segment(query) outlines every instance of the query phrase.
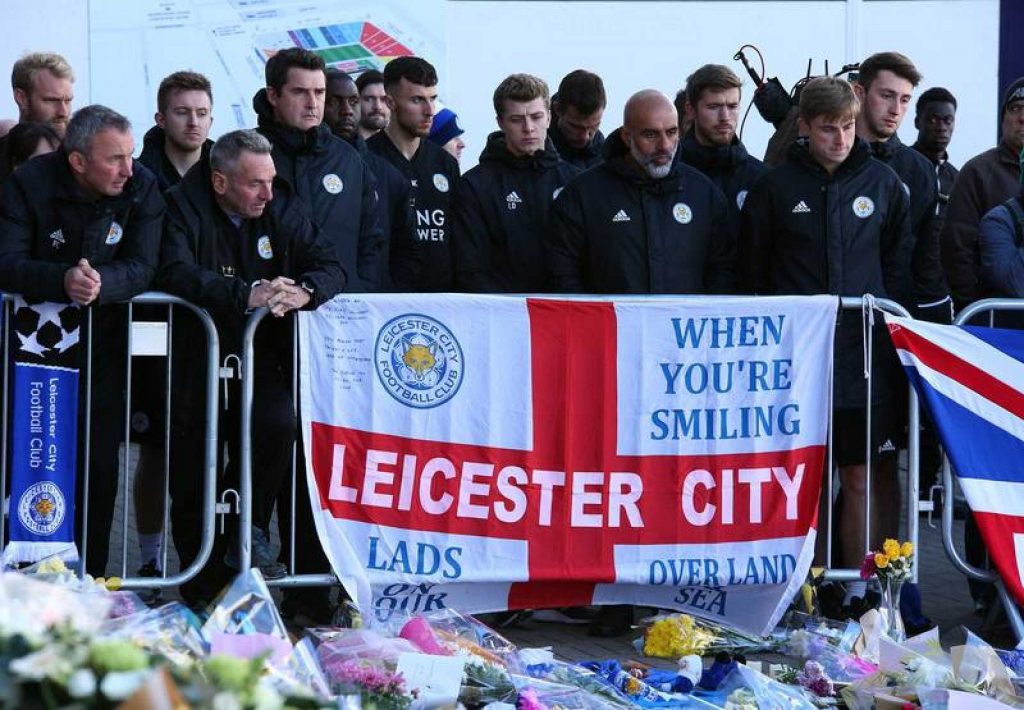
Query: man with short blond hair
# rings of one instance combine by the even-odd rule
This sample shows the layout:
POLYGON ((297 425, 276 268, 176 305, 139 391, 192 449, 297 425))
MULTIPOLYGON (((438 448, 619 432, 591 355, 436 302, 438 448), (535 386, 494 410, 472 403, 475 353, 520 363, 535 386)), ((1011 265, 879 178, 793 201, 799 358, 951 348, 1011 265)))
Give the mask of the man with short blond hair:
POLYGON ((457 285, 466 291, 480 293, 534 293, 546 290, 547 278, 543 238, 551 205, 564 186, 581 171, 560 158, 547 134, 550 125, 549 88, 541 78, 527 74, 514 74, 501 81, 492 96, 499 131, 491 133, 478 165, 460 179, 456 212, 456 233, 458 240, 453 247, 457 285))
MULTIPOLYGON (((19 122, 35 122, 48 124, 59 136, 63 137, 71 114, 74 76, 71 66, 61 55, 53 53, 38 52, 25 55, 13 65, 11 80, 14 100, 19 110, 19 122)), ((0 139, 0 184, 7 178, 6 135, 0 139)))
MULTIPOLYGON (((865 294, 906 302, 912 292, 909 274, 910 249, 913 243, 909 219, 909 200, 898 177, 892 170, 871 158, 869 146, 854 133, 860 104, 852 86, 840 78, 820 77, 809 81, 801 94, 799 124, 802 137, 790 145, 786 162, 768 171, 751 189, 742 211, 739 251, 739 284, 759 295, 791 295, 830 294, 859 297, 865 294)), ((833 457, 839 469, 844 501, 838 518, 839 562, 842 567, 858 568, 865 550, 866 442, 868 438, 861 319, 846 311, 837 324, 835 352, 833 457)), ((906 397, 890 340, 880 327, 873 332, 871 436, 871 547, 878 547, 884 535, 894 536, 896 531, 884 528, 888 511, 899 509, 898 479, 878 466, 884 458, 894 459, 902 423, 894 413, 899 397, 906 397)), ((852 595, 847 605, 856 606, 852 595)))

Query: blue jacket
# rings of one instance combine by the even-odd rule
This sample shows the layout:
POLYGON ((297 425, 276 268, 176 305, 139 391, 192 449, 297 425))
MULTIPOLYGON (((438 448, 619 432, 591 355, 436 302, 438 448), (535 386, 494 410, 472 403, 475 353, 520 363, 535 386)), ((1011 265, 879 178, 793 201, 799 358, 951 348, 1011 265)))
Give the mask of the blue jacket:
POLYGON ((986 213, 981 222, 979 230, 979 246, 983 282, 993 289, 999 297, 1024 298, 1024 209, 1021 202, 1023 195, 995 207, 986 213), (1011 211, 1016 209, 1016 219, 1011 211))

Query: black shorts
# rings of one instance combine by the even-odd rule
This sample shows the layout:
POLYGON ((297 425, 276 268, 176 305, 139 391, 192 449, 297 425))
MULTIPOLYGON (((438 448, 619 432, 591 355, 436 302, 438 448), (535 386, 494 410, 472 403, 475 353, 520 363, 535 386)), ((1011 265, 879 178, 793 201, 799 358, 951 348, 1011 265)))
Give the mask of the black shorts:
MULTIPOLYGON (((867 422, 866 409, 835 409, 833 416, 833 464, 839 466, 862 465, 866 463, 866 440, 867 422)), ((903 442, 903 427, 897 402, 892 401, 872 407, 871 427, 872 433, 871 452, 873 461, 896 455, 903 442)))

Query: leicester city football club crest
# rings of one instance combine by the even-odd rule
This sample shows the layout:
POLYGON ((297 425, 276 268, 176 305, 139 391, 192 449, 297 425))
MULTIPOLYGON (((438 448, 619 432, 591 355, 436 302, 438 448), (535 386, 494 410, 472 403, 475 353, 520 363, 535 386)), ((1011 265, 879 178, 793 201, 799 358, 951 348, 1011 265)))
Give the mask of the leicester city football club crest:
POLYGON ((115 245, 119 243, 123 235, 123 227, 117 222, 115 221, 111 223, 105 242, 106 245, 115 245))
POLYGON ((59 528, 64 519, 66 507, 63 494, 55 483, 48 481, 41 481, 30 486, 24 491, 19 499, 18 508, 19 522, 32 534, 43 536, 51 535, 59 528))
POLYGON ((447 178, 443 174, 437 173, 433 177, 433 183, 436 189, 441 192, 448 192, 449 188, 449 183, 447 178))
POLYGON ((855 198, 852 205, 853 212, 858 218, 865 219, 873 214, 875 210, 875 205, 872 199, 866 196, 860 196, 855 198))
POLYGON ((464 378, 463 350, 453 332, 438 320, 426 315, 411 313, 397 316, 386 323, 378 332, 374 352, 375 367, 381 384, 394 399, 409 407, 424 409, 438 406, 452 399, 458 391, 464 378))
POLYGON ((263 235, 258 240, 257 245, 257 249, 260 257, 265 260, 269 260, 273 258, 273 250, 269 236, 263 235))
POLYGON ((333 173, 325 175, 322 179, 322 183, 325 190, 331 194, 338 194, 342 192, 343 188, 343 182, 339 176, 333 173))
POLYGON ((691 221, 693 216, 691 208, 686 204, 681 202, 674 204, 672 212, 673 216, 676 221, 681 224, 687 224, 691 221))

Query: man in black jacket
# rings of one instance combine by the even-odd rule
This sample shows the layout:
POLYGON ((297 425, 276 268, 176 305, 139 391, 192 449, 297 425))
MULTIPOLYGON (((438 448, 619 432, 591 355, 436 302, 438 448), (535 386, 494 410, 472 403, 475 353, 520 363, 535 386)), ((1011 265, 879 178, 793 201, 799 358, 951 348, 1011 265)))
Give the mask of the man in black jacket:
MULTIPOLYGON (((69 121, 62 149, 26 163, 5 182, 0 200, 0 290, 34 299, 92 305, 92 410, 80 414, 80 443, 90 422, 89 515, 86 540, 79 540, 79 550, 86 549, 87 572, 104 577, 117 487, 118 448, 123 432, 126 320, 124 307, 114 305, 148 289, 156 268, 164 204, 154 175, 131 158, 135 148, 128 119, 103 106, 93 105, 77 111, 69 121)), ((89 378, 82 374, 82 390, 89 378)), ((76 536, 82 528, 76 523, 76 536)))
POLYGON ((457 160, 443 149, 427 140, 435 112, 438 79, 436 71, 430 63, 420 57, 399 57, 385 65, 384 82, 391 119, 386 127, 367 141, 368 148, 382 157, 405 176, 410 186, 410 200, 415 216, 414 235, 416 252, 411 255, 403 251, 391 255, 392 286, 396 291, 419 292, 442 292, 451 290, 454 282, 451 251, 454 196, 460 174, 457 160))
POLYGON ((355 149, 333 134, 327 125, 322 124, 326 91, 325 65, 322 58, 310 51, 299 48, 289 48, 273 55, 267 62, 265 70, 267 86, 254 96, 253 105, 258 117, 258 130, 272 142, 277 182, 287 183, 283 195, 298 201, 307 216, 323 235, 332 240, 339 258, 349 273, 346 292, 363 292, 376 290, 387 261, 386 236, 381 227, 375 180, 355 149))
POLYGON ((460 289, 477 293, 533 293, 545 291, 547 284, 543 236, 552 202, 565 185, 581 171, 559 157, 547 135, 550 119, 548 86, 542 79, 526 74, 513 74, 501 82, 494 92, 493 102, 500 131, 491 134, 477 166, 465 174, 460 182, 456 212, 456 233, 458 240, 454 245, 456 280, 460 289))
MULTIPOLYGON (((132 441, 140 447, 134 482, 134 495, 141 564, 139 576, 161 577, 163 508, 164 437, 166 397, 166 363, 161 357, 135 358, 132 364, 132 441)), ((178 184, 185 173, 198 162, 207 160, 212 142, 208 137, 212 122, 212 88, 206 76, 190 71, 179 71, 166 76, 158 87, 156 124, 146 133, 139 161, 155 174, 162 193, 178 184)), ((167 321, 167 308, 155 305, 140 305, 133 309, 134 319, 146 321, 167 321)), ((158 592, 139 590, 149 604, 156 600, 158 592)))
MULTIPOLYGON (((858 103, 851 86, 841 78, 819 77, 808 82, 800 98, 800 131, 807 137, 791 144, 787 161, 762 177, 749 192, 742 214, 739 254, 739 282, 756 293, 766 295, 807 295, 827 293, 843 296, 873 295, 905 302, 911 292, 909 265, 911 243, 908 198, 896 173, 872 158, 867 144, 854 136, 858 103)), ((841 566, 857 568, 863 559, 866 474, 866 402, 861 319, 846 311, 836 328, 833 457, 839 468, 844 501, 838 519, 841 566)), ((878 465, 882 458, 893 460, 901 422, 892 413, 898 399, 905 396, 891 344, 880 328, 874 334, 872 393, 872 468, 871 491, 873 547, 881 544, 882 538, 895 536, 901 493, 893 469, 878 465)))
POLYGON ((955 129, 957 102, 952 93, 941 87, 933 87, 922 93, 916 102, 914 124, 918 131, 917 140, 912 147, 930 161, 934 169, 938 187, 938 203, 936 208, 935 231, 940 232, 953 186, 959 171, 949 160, 948 147, 955 129))
MULTIPOLYGON (((294 201, 282 200, 269 208, 275 171, 270 142, 256 131, 242 130, 223 135, 212 148, 210 161, 199 162, 167 196, 169 202, 158 282, 160 287, 206 309, 216 321, 222 354, 240 354, 242 335, 250 310, 267 307, 275 318, 257 330, 253 416, 253 563, 269 578, 284 576, 285 568, 270 554, 268 529, 277 494, 289 470, 296 423, 290 388, 292 369, 291 320, 281 318, 295 309, 316 307, 343 289, 345 275, 331 245, 321 238, 294 201)), ((184 358, 177 358, 172 409, 172 514, 174 541, 184 567, 198 553, 202 493, 203 423, 194 416, 204 400, 205 373, 184 358)), ((223 487, 236 487, 239 451, 238 410, 240 388, 233 385, 222 403, 220 432, 229 449, 230 468, 223 487)), ((227 578, 222 564, 223 542, 202 574, 182 588, 183 595, 193 603, 209 598, 227 578)), ((193 352, 202 340, 194 322, 185 322, 175 329, 175 349, 179 352, 193 352)), ((237 549, 230 548, 224 563, 237 568, 237 549)))
POLYGON ((625 106, 623 126, 607 138, 605 162, 573 179, 553 203, 548 234, 548 260, 553 285, 559 291, 573 293, 730 293, 734 284, 735 234, 730 230, 725 196, 703 174, 677 160, 678 130, 676 110, 666 96, 651 89, 634 94, 625 106))
POLYGON ((691 126, 680 142, 680 159, 699 170, 714 182, 728 199, 730 215, 738 225, 739 213, 750 187, 767 170, 761 161, 749 155, 736 134, 740 108, 742 82, 734 72, 724 65, 706 64, 689 76, 684 91, 684 109, 691 126))
POLYGON ((913 304, 915 317, 933 322, 952 323, 952 302, 942 269, 938 237, 933 225, 938 197, 937 186, 932 168, 925 158, 899 140, 897 132, 909 106, 913 91, 922 77, 908 58, 896 51, 873 54, 862 62, 854 89, 861 103, 857 121, 857 135, 869 143, 874 157, 890 166, 899 176, 910 199, 911 225, 914 242, 911 259, 911 273, 915 289, 913 304))
POLYGON ((156 123, 145 135, 142 152, 138 160, 156 175, 162 192, 179 183, 183 175, 196 163, 207 158, 213 142, 207 138, 213 122, 212 107, 212 88, 208 79, 201 74, 189 71, 179 71, 169 75, 162 80, 158 89, 156 123))
POLYGON ((604 160, 604 136, 599 129, 607 102, 607 98, 602 79, 597 74, 578 68, 566 75, 560 82, 557 93, 552 97, 552 111, 553 121, 550 131, 550 137, 562 159, 583 170, 595 166, 604 160))
POLYGON ((356 84, 347 73, 332 68, 327 70, 327 92, 324 119, 335 135, 346 141, 356 149, 376 179, 378 197, 381 208, 379 212, 381 227, 388 240, 388 268, 383 269, 378 289, 392 290, 391 270, 406 274, 413 268, 403 261, 417 263, 418 247, 413 234, 413 218, 410 203, 410 185, 404 175, 382 157, 369 149, 358 128, 361 120, 361 101, 356 84))

